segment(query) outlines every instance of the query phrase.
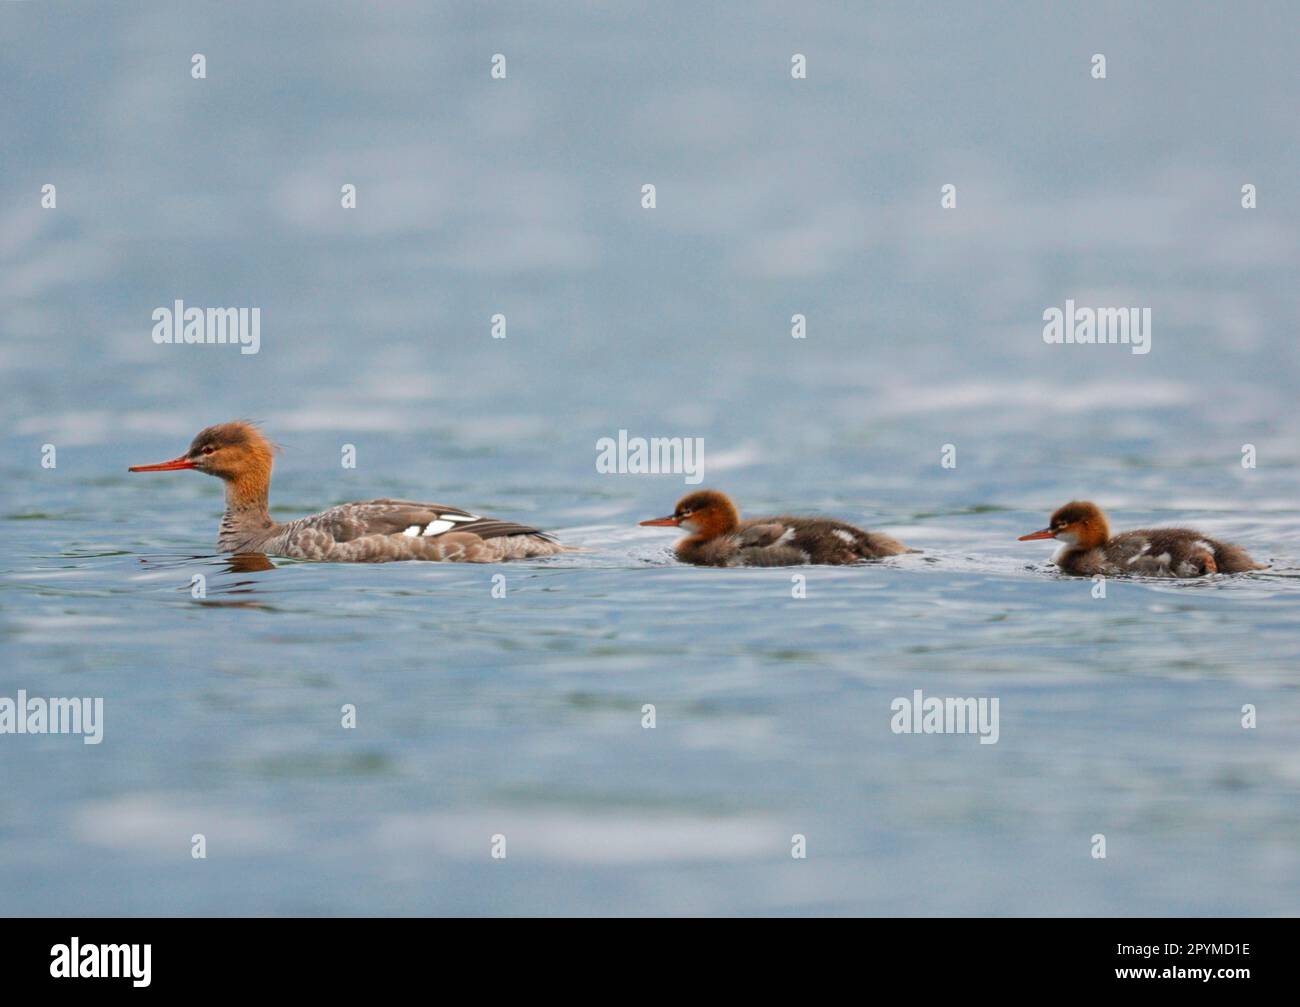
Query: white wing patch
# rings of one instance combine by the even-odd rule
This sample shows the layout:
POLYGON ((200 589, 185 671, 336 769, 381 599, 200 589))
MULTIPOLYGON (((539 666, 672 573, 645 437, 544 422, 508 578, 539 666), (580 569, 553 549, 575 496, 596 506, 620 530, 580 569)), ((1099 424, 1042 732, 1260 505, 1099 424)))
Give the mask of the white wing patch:
POLYGON ((1126 561, 1129 565, 1133 564, 1144 556, 1150 550, 1150 543, 1147 541, 1143 541, 1141 549, 1126 561))
POLYGON ((833 534, 846 543, 851 545, 855 544, 856 540, 854 536, 848 531, 841 529, 833 529, 833 534))
POLYGON ((439 535, 455 527, 457 523, 477 521, 481 519, 478 515, 443 514, 425 526, 413 525, 406 528, 401 534, 407 537, 431 537, 439 535))

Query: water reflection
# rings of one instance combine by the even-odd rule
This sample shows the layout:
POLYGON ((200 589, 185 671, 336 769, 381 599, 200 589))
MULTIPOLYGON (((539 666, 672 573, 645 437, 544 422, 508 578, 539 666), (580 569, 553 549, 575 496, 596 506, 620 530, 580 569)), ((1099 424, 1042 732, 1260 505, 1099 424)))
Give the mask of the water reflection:
MULTIPOLYGON (((275 565, 266 554, 259 553, 242 553, 225 557, 225 563, 226 571, 232 573, 247 573, 271 570, 275 569, 275 565)), ((255 581, 239 582, 242 583, 256 583, 255 581)))

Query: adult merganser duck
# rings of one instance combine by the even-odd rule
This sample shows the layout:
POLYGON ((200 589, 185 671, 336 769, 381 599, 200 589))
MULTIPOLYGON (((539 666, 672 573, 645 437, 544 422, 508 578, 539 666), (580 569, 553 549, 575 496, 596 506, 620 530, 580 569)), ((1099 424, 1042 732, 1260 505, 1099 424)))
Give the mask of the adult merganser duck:
POLYGON ((710 489, 683 496, 670 516, 639 522, 643 526, 683 527, 692 534, 678 542, 675 551, 679 560, 701 566, 778 566, 812 564, 843 565, 916 551, 890 537, 829 518, 782 516, 741 520, 735 504, 725 494, 710 489))
POLYGON ((195 437, 186 453, 168 462, 130 467, 129 471, 140 472, 193 469, 225 480, 226 510, 219 530, 218 549, 229 553, 258 553, 307 560, 345 562, 380 562, 408 560, 490 562, 548 556, 570 549, 535 528, 478 515, 445 505, 388 499, 342 504, 320 513, 285 523, 274 522, 268 511, 268 495, 275 449, 252 423, 237 421, 208 427, 195 437))
POLYGON ((1163 577, 1195 577, 1216 573, 1236 573, 1268 568, 1266 564, 1256 563, 1245 550, 1235 545, 1219 542, 1193 530, 1177 528, 1161 528, 1130 531, 1112 537, 1106 516, 1094 503, 1076 500, 1063 506, 1052 515, 1047 528, 1020 537, 1019 541, 1056 538, 1065 543, 1052 560, 1067 574, 1086 576, 1126 574, 1163 577))

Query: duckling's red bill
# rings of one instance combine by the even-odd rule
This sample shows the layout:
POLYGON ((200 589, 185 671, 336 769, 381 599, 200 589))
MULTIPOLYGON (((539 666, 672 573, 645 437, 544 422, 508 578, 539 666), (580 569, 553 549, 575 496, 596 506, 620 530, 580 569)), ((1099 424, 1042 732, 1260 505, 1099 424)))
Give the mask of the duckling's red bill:
POLYGON ((670 515, 668 516, 639 522, 641 526, 657 526, 676 527, 680 525, 681 520, 675 516, 670 515))
POLYGON ((192 469, 196 467, 196 463, 184 455, 180 457, 164 462, 154 464, 129 467, 128 471, 135 472, 168 471, 175 470, 192 469))
POLYGON ((1055 538, 1055 532, 1050 528, 1046 528, 1032 533, 1020 536, 1018 541, 1024 541, 1055 538))

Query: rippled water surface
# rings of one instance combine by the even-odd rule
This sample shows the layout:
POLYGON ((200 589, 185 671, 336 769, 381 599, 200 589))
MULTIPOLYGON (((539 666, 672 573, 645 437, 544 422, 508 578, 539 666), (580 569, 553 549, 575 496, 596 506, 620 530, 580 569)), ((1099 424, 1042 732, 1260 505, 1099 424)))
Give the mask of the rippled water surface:
POLYGON ((0 198, 0 564, 0 695, 104 697, 104 741, 0 734, 0 912, 7 914, 1288 914, 1300 909, 1300 457, 1294 36, 1298 16, 1282 5, 1247 19, 1162 4, 1065 13, 996 4, 977 12, 746 5, 731 17, 683 6, 320 9, 143 5, 101 10, 5 4, 0 198), (238 416, 258 418, 280 446, 271 506, 281 521, 347 500, 389 496, 438 501, 546 527, 585 551, 527 564, 237 567, 214 552, 221 486, 195 473, 126 474, 126 466, 174 457, 201 426, 238 416), (751 512, 830 513, 898 536, 923 552, 855 568, 711 570, 675 564, 670 530, 637 527, 688 490, 681 475, 599 475, 595 443, 619 433, 705 438, 705 477, 751 512), (1175 522, 1245 545, 1269 570, 1184 582, 1111 579, 1105 590, 1054 573, 1048 543, 1015 541, 1072 497, 1097 499, 1120 528, 1175 522), (261 352, 153 344, 150 312, 174 301, 262 308, 261 352), (1152 352, 1043 343, 1041 312, 1065 301, 1152 307, 1152 352), (892 733, 890 704, 917 691, 999 699, 1000 739, 892 733), (209 78, 190 79, 189 56, 206 46, 209 78), (809 79, 789 79, 790 52, 809 55, 809 79), (958 209, 937 208, 943 183, 958 184, 958 209), (1109 58, 1107 81, 1086 74, 1096 50, 1109 58), (506 81, 488 77, 493 52, 509 57, 506 81), (359 186, 356 211, 338 208, 345 182, 359 186), (791 314, 808 316, 808 338, 790 339, 791 314), (1245 182, 1259 186, 1259 209, 1240 208, 1245 182), (58 208, 39 209, 40 185, 53 182, 58 208), (657 209, 640 209, 643 183, 657 184, 657 209), (508 316, 506 339, 488 335, 494 313, 508 316))

